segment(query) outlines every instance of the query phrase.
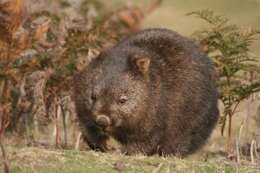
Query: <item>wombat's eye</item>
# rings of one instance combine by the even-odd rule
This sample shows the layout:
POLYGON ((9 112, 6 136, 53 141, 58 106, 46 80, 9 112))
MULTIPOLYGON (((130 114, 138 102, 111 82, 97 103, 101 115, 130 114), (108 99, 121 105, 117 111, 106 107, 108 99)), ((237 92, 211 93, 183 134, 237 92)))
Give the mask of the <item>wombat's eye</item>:
POLYGON ((120 103, 123 104, 128 100, 127 96, 121 96, 119 100, 120 103))
POLYGON ((97 97, 96 95, 92 93, 91 98, 92 101, 96 101, 97 97))

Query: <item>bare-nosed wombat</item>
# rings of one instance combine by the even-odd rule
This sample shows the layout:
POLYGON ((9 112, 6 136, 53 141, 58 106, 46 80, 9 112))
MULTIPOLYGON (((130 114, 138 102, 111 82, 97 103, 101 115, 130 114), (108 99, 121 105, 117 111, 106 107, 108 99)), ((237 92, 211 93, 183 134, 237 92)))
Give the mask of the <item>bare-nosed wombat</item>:
POLYGON ((89 145, 93 149, 104 151, 107 149, 106 142, 111 135, 114 138, 122 144, 123 153, 131 154, 140 152, 149 155, 157 153, 161 155, 177 155, 184 156, 193 152, 204 144, 206 140, 209 136, 218 119, 218 109, 217 105, 218 95, 214 80, 214 71, 212 63, 206 55, 190 40, 172 31, 165 29, 148 29, 134 34, 126 38, 110 49, 104 51, 83 70, 74 77, 74 94, 77 113, 83 132, 84 139, 89 145))

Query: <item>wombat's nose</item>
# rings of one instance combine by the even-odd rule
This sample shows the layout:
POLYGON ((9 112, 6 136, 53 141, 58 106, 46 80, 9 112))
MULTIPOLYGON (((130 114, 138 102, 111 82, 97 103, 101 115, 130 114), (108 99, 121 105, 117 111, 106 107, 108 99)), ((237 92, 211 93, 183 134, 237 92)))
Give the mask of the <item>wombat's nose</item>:
POLYGON ((96 119, 96 123, 101 126, 103 127, 107 127, 107 126, 111 125, 111 121, 110 118, 105 115, 98 115, 96 119))

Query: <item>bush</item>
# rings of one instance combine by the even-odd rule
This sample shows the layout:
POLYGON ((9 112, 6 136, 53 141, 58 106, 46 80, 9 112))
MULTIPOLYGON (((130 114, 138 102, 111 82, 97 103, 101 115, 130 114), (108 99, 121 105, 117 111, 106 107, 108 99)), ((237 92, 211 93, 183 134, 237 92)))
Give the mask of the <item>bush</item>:
POLYGON ((210 26, 206 29, 194 33, 195 37, 202 45, 202 49, 210 56, 213 61, 218 75, 217 78, 217 84, 219 91, 220 99, 224 106, 220 122, 221 124, 221 133, 223 134, 226 126, 226 122, 228 118, 228 140, 227 143, 230 150, 230 142, 232 126, 232 118, 236 113, 236 111, 240 103, 254 93, 260 91, 260 68, 258 64, 259 63, 257 57, 250 52, 250 47, 259 32, 250 28, 242 28, 230 23, 228 19, 219 15, 215 15, 213 11, 209 10, 202 10, 189 13, 188 15, 195 16, 207 22, 210 26))

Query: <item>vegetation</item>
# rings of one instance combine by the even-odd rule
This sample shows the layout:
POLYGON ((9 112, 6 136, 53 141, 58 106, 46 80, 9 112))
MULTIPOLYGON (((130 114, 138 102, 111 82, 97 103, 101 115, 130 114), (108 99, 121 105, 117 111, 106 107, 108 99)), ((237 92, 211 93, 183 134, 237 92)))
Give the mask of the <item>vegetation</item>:
POLYGON ((217 83, 221 100, 224 106, 220 123, 221 123, 221 133, 223 134, 226 126, 226 122, 228 118, 228 148, 230 150, 232 122, 232 118, 236 113, 236 111, 240 103, 254 93, 260 91, 260 68, 258 64, 258 58, 250 52, 250 47, 256 38, 256 35, 260 33, 250 28, 240 28, 236 25, 230 24, 228 19, 222 16, 215 15, 213 11, 207 10, 198 11, 189 13, 188 15, 193 15, 202 19, 208 23, 210 27, 204 30, 197 32, 196 36, 199 40, 203 48, 213 60, 217 71, 217 83))
POLYGON ((25 1, 21 0, 7 0, 0 3, 1 14, 0 17, 0 78, 0 103, 1 107, 0 112, 2 125, 7 131, 17 133, 25 137, 27 141, 38 140, 39 138, 38 134, 49 124, 54 124, 56 129, 57 141, 58 144, 60 140, 61 128, 68 127, 67 122, 74 122, 71 124, 76 124, 75 116, 72 104, 70 98, 70 81, 73 74, 79 70, 98 54, 99 50, 110 46, 123 36, 138 29, 144 14, 141 8, 133 6, 124 6, 118 9, 105 9, 101 2, 96 0, 90 1, 82 1, 79 7, 70 7, 68 1, 49 2, 52 3, 58 3, 59 10, 51 12, 51 8, 39 9, 35 12, 31 12, 25 9, 25 1), (60 124, 57 124, 62 120, 67 121, 60 124), (67 12, 69 7, 71 11, 67 12))
POLYGON ((167 158, 157 157, 159 156, 149 157, 141 155, 133 156, 126 156, 115 153, 109 153, 105 154, 98 152, 90 151, 86 152, 80 151, 56 150, 36 148, 31 148, 13 149, 7 148, 13 152, 9 154, 12 161, 12 165, 9 172, 16 173, 31 173, 36 172, 40 173, 57 172, 62 172, 67 173, 72 172, 83 173, 87 172, 94 173, 99 173, 103 172, 110 173, 116 173, 120 172, 129 173, 171 173, 169 172, 180 173, 190 172, 197 173, 242 173, 246 172, 251 173, 259 173, 260 171, 259 167, 253 165, 251 166, 229 162, 224 158, 213 159, 206 162, 201 159, 198 160, 190 158, 185 160, 171 157, 167 158))

